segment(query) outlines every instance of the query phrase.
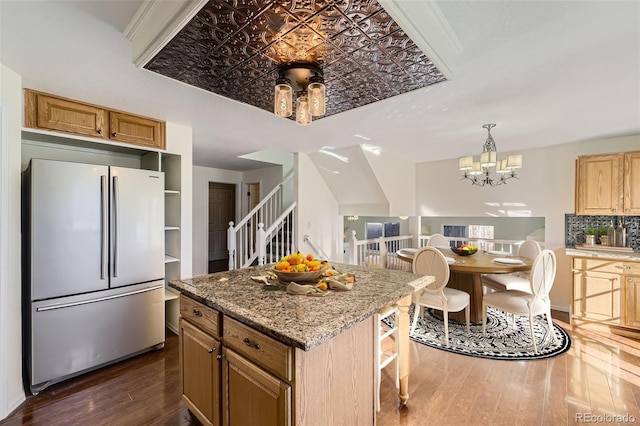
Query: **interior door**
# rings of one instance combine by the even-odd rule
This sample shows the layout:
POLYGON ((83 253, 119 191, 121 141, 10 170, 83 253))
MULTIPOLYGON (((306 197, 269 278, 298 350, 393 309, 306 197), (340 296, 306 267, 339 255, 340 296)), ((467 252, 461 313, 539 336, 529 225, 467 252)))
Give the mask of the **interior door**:
POLYGON ((211 265, 208 272, 213 272, 216 270, 226 270, 228 267, 228 258, 227 231, 229 226, 229 222, 235 220, 235 185, 231 184, 215 183, 209 182, 209 227, 208 244, 209 248, 208 259, 210 263, 216 263, 211 265))
POLYGON ((111 167, 111 190, 111 288, 164 278, 164 176, 162 172, 116 167, 111 167))

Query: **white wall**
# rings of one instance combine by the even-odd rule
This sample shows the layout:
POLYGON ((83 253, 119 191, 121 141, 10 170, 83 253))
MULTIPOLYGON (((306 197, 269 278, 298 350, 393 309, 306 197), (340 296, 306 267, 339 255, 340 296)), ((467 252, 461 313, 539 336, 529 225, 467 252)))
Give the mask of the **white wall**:
POLYGON ((21 233, 20 202, 21 180, 20 174, 22 106, 21 77, 0 63, 0 110, 1 114, 0 135, 0 420, 4 418, 25 400, 22 379, 21 296, 21 233))
MULTIPOLYGON (((242 175, 243 183, 260 183, 260 199, 263 199, 269 192, 283 181, 283 166, 278 165, 270 167, 246 171, 242 175)), ((246 200, 245 196, 244 200, 246 200)))
POLYGON ((320 248, 331 260, 342 262, 343 257, 342 252, 343 243, 342 239, 343 225, 342 217, 338 212, 338 202, 325 182, 312 161, 307 154, 299 153, 296 159, 296 171, 297 177, 296 190, 298 203, 297 207, 298 213, 298 230, 296 247, 303 253, 314 252, 310 246, 303 241, 304 236, 308 235, 313 244, 320 248))
POLYGON ((551 294, 553 307, 567 309, 571 300, 571 283, 570 258, 564 254, 565 226, 565 214, 574 212, 575 161, 577 156, 601 153, 640 150, 640 135, 579 142, 523 151, 523 168, 518 171, 519 180, 512 179, 505 185, 497 187, 473 187, 469 181, 460 181, 457 159, 417 164, 416 173, 416 214, 423 216, 536 216, 545 218, 545 246, 555 251, 558 258, 558 271, 556 281, 551 294))
POLYGON ((415 201, 416 193, 415 164, 404 160, 392 153, 383 151, 380 155, 376 155, 368 151, 362 150, 373 171, 388 201, 389 207, 388 216, 413 216, 415 213, 415 201))

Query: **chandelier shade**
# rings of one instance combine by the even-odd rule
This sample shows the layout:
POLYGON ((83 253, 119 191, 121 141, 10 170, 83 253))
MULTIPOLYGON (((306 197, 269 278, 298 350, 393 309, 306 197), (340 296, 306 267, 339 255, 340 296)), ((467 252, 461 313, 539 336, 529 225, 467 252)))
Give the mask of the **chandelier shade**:
POLYGON ((280 65, 274 93, 274 114, 281 117, 290 117, 293 113, 293 92, 297 95, 295 110, 296 122, 301 125, 309 125, 312 121, 312 117, 319 117, 326 114, 326 89, 322 70, 318 64, 310 62, 297 62, 280 65))
POLYGON ((509 155, 504 159, 498 159, 497 149, 493 138, 490 132, 496 124, 484 124, 482 127, 487 129, 488 135, 487 139, 483 147, 483 151, 480 156, 480 161, 474 161, 473 156, 468 156, 459 158, 459 170, 463 172, 462 180, 466 179, 471 181, 473 185, 482 186, 488 185, 495 186, 505 184, 508 179, 517 178, 515 170, 522 167, 522 155, 518 154, 509 155), (499 176, 499 178, 492 178, 490 173, 493 167, 495 167, 495 171, 499 176))

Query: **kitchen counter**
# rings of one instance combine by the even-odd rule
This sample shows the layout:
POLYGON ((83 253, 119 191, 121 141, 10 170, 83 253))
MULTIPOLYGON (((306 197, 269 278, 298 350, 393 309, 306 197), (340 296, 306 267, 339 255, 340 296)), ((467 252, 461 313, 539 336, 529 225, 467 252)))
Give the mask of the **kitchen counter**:
POLYGON ((596 258, 629 261, 635 261, 640 262, 640 252, 636 251, 632 252, 619 252, 607 250, 601 250, 593 249, 595 250, 578 248, 571 246, 567 246, 565 250, 566 255, 575 257, 596 258))
POLYGON ((343 292, 331 291, 324 297, 290 295, 280 290, 266 290, 264 284, 251 280, 252 276, 266 275, 274 266, 267 265, 222 272, 181 280, 172 281, 168 284, 183 294, 286 344, 307 351, 369 317, 379 310, 402 299, 431 282, 433 277, 416 275, 408 272, 391 270, 365 268, 344 264, 332 264, 337 270, 344 273, 349 272, 356 275, 356 284, 352 290, 343 292))

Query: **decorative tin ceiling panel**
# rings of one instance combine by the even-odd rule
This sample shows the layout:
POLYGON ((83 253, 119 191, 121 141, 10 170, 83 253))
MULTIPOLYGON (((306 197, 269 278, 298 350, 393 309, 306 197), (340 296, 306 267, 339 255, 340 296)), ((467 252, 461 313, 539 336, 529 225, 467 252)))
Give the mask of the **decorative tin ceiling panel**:
POLYGON ((279 65, 294 62, 316 61, 323 68, 327 97, 326 117, 445 80, 440 72, 375 0, 334 1, 330 0, 283 0, 277 1, 255 0, 210 0, 195 16, 144 68, 177 80, 268 111, 273 111, 274 88, 279 65))

